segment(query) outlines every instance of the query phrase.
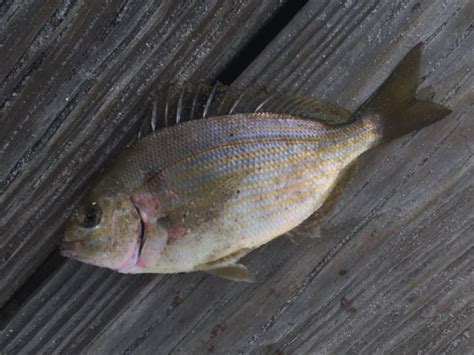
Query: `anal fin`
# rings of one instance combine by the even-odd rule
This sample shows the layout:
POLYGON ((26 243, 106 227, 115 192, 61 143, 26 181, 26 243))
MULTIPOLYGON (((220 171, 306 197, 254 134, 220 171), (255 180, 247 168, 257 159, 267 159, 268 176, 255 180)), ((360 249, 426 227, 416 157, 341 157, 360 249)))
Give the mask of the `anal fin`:
POLYGON ((312 239, 316 239, 322 237, 323 233, 321 229, 321 224, 325 218, 333 209, 336 203, 344 192, 346 187, 352 180, 358 168, 358 164, 357 159, 351 163, 340 172, 338 177, 332 188, 328 193, 327 197, 321 207, 317 210, 301 224, 289 233, 294 239, 296 235, 308 237, 312 239))

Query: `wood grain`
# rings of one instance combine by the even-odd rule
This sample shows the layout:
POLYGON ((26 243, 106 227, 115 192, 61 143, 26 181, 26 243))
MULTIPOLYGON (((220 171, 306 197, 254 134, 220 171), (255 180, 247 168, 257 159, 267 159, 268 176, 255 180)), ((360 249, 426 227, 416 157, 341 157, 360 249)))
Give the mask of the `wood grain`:
MULTIPOLYGON (((363 156, 353 179, 321 227, 321 237, 317 239, 300 238, 295 246, 288 238, 281 238, 254 252, 243 260, 260 280, 255 284, 233 283, 202 274, 127 276, 68 261, 59 267, 5 325, 0 343, 7 353, 25 352, 142 353, 274 353, 431 353, 464 354, 473 350, 474 288, 474 185, 474 77, 472 67, 474 61, 473 4, 467 0, 422 2, 412 1, 372 1, 361 2, 332 2, 310 1, 241 76, 236 82, 243 86, 257 83, 281 90, 300 91, 335 102, 354 111, 377 88, 408 50, 420 41, 425 42, 419 97, 432 99, 451 108, 453 112, 447 119, 421 131, 376 149, 363 156)), ((71 182, 66 182, 66 189, 78 188, 71 182)), ((25 263, 38 256, 31 252, 25 263)), ((106 132, 117 134, 117 127, 106 132)))
MULTIPOLYGON (((92 2, 64 1, 51 8, 51 2, 32 1, 22 2, 1 3, 1 45, 7 49, 8 60, 0 65, 6 76, 0 87, 2 129, 0 133, 0 236, 0 304, 4 303, 55 248, 62 235, 59 230, 71 206, 78 201, 89 178, 117 148, 126 143, 137 132, 134 128, 143 115, 144 103, 155 89, 167 81, 212 80, 275 12, 281 5, 272 1, 256 2, 227 2, 224 6, 217 1, 155 2, 92 2), (29 26, 33 13, 40 17, 33 19, 34 26, 29 26)), ((47 325, 42 331, 51 337, 32 339, 47 319, 55 322, 54 314, 58 314, 63 323, 50 323, 55 331, 61 326, 68 326, 70 317, 75 325, 85 314, 80 312, 85 299, 92 300, 91 291, 105 292, 97 286, 115 284, 119 275, 87 268, 86 275, 90 274, 90 283, 84 283, 84 274, 76 263, 63 265, 63 258, 53 257, 53 263, 44 270, 36 272, 22 288, 23 300, 11 299, 6 308, 16 311, 33 292, 32 302, 9 323, 11 313, 2 309, 0 341, 0 349, 15 352, 27 344, 21 335, 26 335, 34 348, 49 343, 53 335, 47 325), (42 287, 48 288, 52 279, 57 280, 44 295, 42 287), (78 292, 79 298, 71 294, 85 288, 85 293, 78 292), (21 325, 14 331, 7 325, 21 325), (78 317, 71 317, 75 311, 78 317)), ((132 285, 128 279, 123 279, 121 288, 132 285)), ((107 321, 116 314, 107 312, 107 321)))
POLYGON ((134 127, 143 115, 149 95, 164 82, 193 80, 195 76, 203 80, 212 80, 232 57, 275 11, 279 5, 273 2, 229 2, 223 5, 216 1, 199 2, 189 1, 181 3, 148 1, 144 2, 90 2, 68 1, 53 5, 48 2, 32 1, 24 4, 13 2, 2 18, 3 46, 7 48, 8 60, 1 66, 7 76, 0 87, 2 127, 0 131, 0 235, 0 304, 4 303, 14 291, 51 252, 61 237, 58 233, 68 209, 83 191, 85 182, 115 150, 129 140, 134 127), (25 29, 25 25, 32 13, 36 14, 34 25, 25 29))

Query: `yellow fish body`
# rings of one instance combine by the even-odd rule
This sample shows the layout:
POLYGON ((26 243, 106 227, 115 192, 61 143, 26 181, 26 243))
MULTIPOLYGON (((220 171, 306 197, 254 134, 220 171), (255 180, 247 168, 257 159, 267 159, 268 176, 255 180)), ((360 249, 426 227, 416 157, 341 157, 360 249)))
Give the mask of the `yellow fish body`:
MULTIPOLYGON (((207 270, 231 279, 250 280, 252 276, 237 261, 250 251, 295 228, 320 208, 330 194, 342 173, 354 160, 370 148, 436 121, 445 116, 449 111, 436 104, 414 100, 420 51, 418 45, 404 60, 372 99, 354 116, 344 117, 345 124, 333 124, 292 114, 294 109, 287 112, 238 113, 190 121, 149 134, 126 149, 111 165, 68 222, 62 252, 66 256, 126 273, 171 273, 207 270), (409 83, 402 95, 398 90, 402 80, 409 83), (390 96, 396 97, 393 102, 387 101, 390 96)), ((305 116, 346 116, 344 110, 315 101, 305 102, 302 111, 319 111, 305 116)))

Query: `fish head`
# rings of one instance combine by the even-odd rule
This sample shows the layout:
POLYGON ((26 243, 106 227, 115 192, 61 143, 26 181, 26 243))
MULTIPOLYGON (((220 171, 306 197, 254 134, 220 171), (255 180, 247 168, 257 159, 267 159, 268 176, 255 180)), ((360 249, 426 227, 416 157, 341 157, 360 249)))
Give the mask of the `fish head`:
POLYGON ((84 198, 66 223, 64 239, 60 248, 62 255, 82 262, 123 272, 137 264, 140 248, 142 229, 141 218, 135 206, 128 195, 124 193, 102 194, 94 190, 84 198))

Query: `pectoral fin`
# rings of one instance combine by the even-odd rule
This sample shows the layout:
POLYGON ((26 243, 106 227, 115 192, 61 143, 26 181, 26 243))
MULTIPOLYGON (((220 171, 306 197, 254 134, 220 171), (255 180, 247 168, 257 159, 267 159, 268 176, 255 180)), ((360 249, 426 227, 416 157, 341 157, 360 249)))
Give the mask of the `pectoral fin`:
POLYGON ((232 264, 227 266, 221 267, 214 269, 204 271, 214 276, 233 281, 241 282, 245 282, 252 283, 256 281, 254 277, 250 271, 244 265, 240 264, 232 264))

